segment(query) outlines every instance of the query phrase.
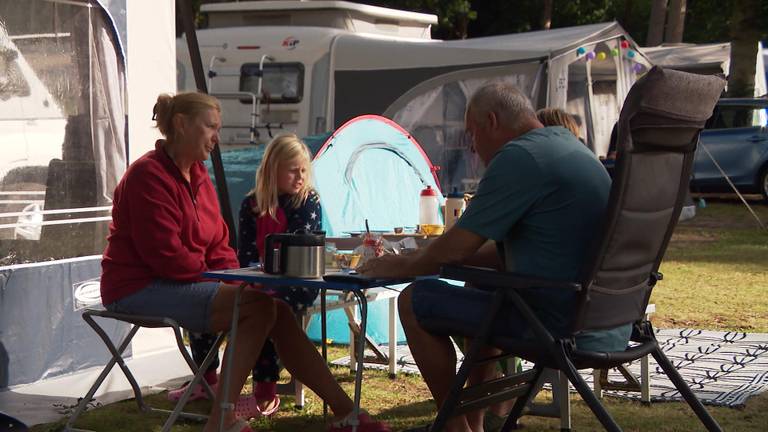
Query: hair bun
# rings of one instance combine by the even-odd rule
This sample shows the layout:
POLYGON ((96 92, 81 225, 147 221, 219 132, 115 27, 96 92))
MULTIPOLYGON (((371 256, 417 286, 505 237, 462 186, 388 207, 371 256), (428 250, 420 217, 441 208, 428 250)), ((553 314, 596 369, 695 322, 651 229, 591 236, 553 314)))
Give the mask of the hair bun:
POLYGON ((162 134, 167 136, 170 129, 170 120, 172 116, 173 104, 174 97, 168 94, 160 94, 153 108, 153 114, 152 119, 156 121, 156 125, 162 134))

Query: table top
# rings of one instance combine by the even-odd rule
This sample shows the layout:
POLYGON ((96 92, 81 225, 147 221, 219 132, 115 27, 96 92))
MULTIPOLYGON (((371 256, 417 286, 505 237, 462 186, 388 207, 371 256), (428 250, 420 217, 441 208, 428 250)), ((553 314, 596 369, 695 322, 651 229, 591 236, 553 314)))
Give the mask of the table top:
POLYGON ((292 285, 349 291, 363 290, 368 288, 400 284, 411 282, 415 278, 370 278, 357 274, 346 273, 338 271, 326 273, 323 278, 301 278, 275 274, 268 274, 263 272, 257 267, 247 267, 238 269, 209 271, 201 275, 206 278, 232 282, 257 283, 265 285, 292 285))

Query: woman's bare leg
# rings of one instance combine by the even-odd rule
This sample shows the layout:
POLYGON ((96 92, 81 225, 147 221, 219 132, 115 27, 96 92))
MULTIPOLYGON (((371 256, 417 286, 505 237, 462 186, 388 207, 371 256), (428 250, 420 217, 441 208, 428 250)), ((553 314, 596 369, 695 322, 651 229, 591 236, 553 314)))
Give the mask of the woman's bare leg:
MULTIPOLYGON (((269 331, 274 326, 276 313, 274 300, 269 296, 252 289, 244 289, 241 298, 238 328, 238 336, 235 341, 227 400, 232 404, 236 401, 249 373, 256 361, 269 331)), ((222 284, 212 303, 211 322, 210 326, 213 333, 230 329, 236 292, 239 286, 222 284)), ((210 416, 204 431, 214 431, 218 426, 221 409, 220 405, 223 398, 224 385, 219 385, 210 416)), ((229 410, 224 422, 225 426, 233 424, 236 420, 234 412, 229 410)), ((227 350, 223 359, 224 368, 227 367, 230 351, 227 350)))
POLYGON ((276 315, 275 324, 270 334, 280 358, 286 368, 293 376, 311 389, 330 406, 336 417, 341 418, 349 414, 354 409, 354 403, 339 385, 331 373, 322 357, 300 327, 292 310, 286 303, 280 300, 276 300, 276 315))

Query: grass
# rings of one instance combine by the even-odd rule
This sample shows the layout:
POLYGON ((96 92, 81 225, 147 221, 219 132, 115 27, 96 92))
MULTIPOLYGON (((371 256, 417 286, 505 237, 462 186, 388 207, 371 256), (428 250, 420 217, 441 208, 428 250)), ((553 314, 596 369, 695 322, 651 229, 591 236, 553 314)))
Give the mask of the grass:
MULTIPOLYGON (((678 226, 661 269, 665 276, 654 292, 652 300, 657 306, 657 312, 653 317, 654 325, 664 328, 677 327, 755 332, 768 332, 768 232, 760 232, 746 209, 737 203, 712 202, 693 219, 678 226)), ((435 416, 435 407, 428 391, 420 377, 400 374, 392 381, 385 372, 365 370, 362 403, 375 417, 388 421, 395 431, 424 424, 435 416)), ((605 402, 609 411, 626 431, 692 431, 704 429, 687 406, 682 403, 654 403, 646 407, 637 402, 608 397, 605 402)), ((89 411, 79 419, 78 427, 111 432, 160 431, 165 417, 139 414, 134 401, 125 401, 89 411)), ((309 391, 304 410, 293 409, 293 398, 284 397, 281 410, 272 419, 261 419, 251 423, 255 430, 283 432, 325 431, 321 401, 309 391)), ((707 407, 725 430, 744 431, 764 431, 768 422, 768 392, 749 399, 744 408, 707 407)), ((574 395, 572 399, 572 422, 575 430, 601 430, 600 425, 579 397, 574 395)), ((528 417, 521 420, 529 431, 559 430, 559 420, 528 417)), ((332 367, 335 376, 348 393, 352 393, 353 381, 346 368, 332 367)), ((63 430, 64 421, 32 427, 33 432, 50 432, 63 430)), ((146 398, 151 405, 171 409, 171 405, 162 393, 146 398)), ((200 424, 179 421, 172 430, 177 432, 202 430, 200 424)), ((208 401, 196 401, 187 406, 190 411, 206 413, 210 406, 208 401)), ((764 222, 768 222, 768 205, 756 204, 755 209, 764 222)), ((333 346, 328 353, 332 359, 346 355, 346 349, 333 346)), ((545 392, 540 397, 546 399, 550 396, 545 392)))
MULTIPOLYGON (((657 327, 689 327, 705 329, 738 330, 749 332, 768 332, 768 297, 765 292, 768 287, 768 232, 759 230, 756 223, 745 207, 735 203, 713 203, 704 209, 692 220, 681 223, 674 234, 661 268, 665 278, 654 291, 651 301, 657 305, 657 313, 652 320, 657 327)), ((761 204, 753 204, 753 208, 764 223, 768 223, 768 206, 761 204)))

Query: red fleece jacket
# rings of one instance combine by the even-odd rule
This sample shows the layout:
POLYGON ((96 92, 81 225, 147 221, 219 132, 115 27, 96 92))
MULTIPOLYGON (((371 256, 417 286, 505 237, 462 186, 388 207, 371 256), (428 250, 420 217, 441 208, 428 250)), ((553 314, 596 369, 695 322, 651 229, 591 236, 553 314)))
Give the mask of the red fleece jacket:
POLYGON ((208 270, 238 268, 239 264, 234 251, 228 245, 228 230, 221 216, 215 189, 202 162, 195 163, 191 169, 191 181, 187 182, 161 146, 162 141, 157 141, 155 150, 148 152, 130 166, 115 190, 108 243, 103 256, 101 286, 102 303, 106 305, 140 290, 153 280, 200 281, 200 274, 208 270))

